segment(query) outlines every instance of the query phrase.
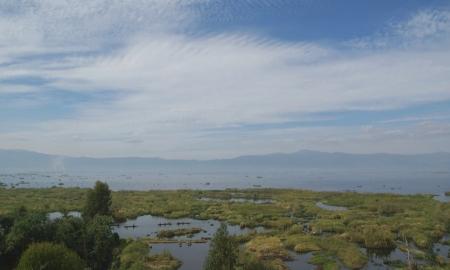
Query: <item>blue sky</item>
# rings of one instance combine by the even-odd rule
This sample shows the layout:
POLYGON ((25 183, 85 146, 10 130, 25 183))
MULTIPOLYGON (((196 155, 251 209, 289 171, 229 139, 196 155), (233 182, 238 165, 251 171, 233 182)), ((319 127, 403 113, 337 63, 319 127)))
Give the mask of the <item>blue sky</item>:
POLYGON ((127 1, 85 0, 7 0, 0 2, 0 148, 26 149, 48 153, 79 156, 158 156, 168 158, 187 158, 206 159, 275 152, 290 152, 303 149, 365 153, 382 152, 411 153, 450 151, 450 3, 446 1, 385 1, 239 0, 133 0, 127 1))

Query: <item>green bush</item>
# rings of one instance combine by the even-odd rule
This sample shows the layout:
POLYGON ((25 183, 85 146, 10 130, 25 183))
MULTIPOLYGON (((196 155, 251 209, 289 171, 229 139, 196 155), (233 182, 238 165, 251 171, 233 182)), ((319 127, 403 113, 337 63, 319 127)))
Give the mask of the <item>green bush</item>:
POLYGON ((244 252, 240 253, 239 264, 240 266, 236 269, 241 270, 273 270, 275 269, 262 260, 260 260, 248 253, 244 252))
POLYGON ((378 205, 378 209, 377 209, 379 214, 385 216, 390 216, 403 212, 403 210, 398 204, 392 203, 381 203, 378 205))
POLYGON ((236 267, 238 252, 238 244, 234 240, 229 234, 225 223, 222 223, 220 227, 216 232, 211 242, 209 252, 204 265, 203 270, 232 270, 236 267))
POLYGON ((148 245, 141 241, 133 241, 125 247, 122 251, 120 255, 120 269, 123 270, 128 269, 132 269, 132 267, 137 267, 136 264, 143 264, 144 260, 147 256, 149 252, 149 248, 148 245))
POLYGON ((369 225, 364 227, 363 231, 364 243, 365 247, 371 249, 386 249, 395 248, 394 237, 391 231, 385 226, 369 225))
POLYGON ((149 246, 143 241, 132 241, 123 249, 120 255, 120 270, 173 270, 178 269, 181 264, 182 263, 175 258, 167 251, 158 254, 149 254, 149 246))
POLYGON ((18 257, 26 248, 30 243, 35 242, 46 241, 50 240, 51 236, 51 232, 52 228, 45 214, 37 213, 24 213, 24 215, 16 219, 5 239, 5 245, 6 253, 18 257))
POLYGON ((80 270, 84 269, 84 263, 76 253, 63 245, 58 244, 46 243, 34 243, 36 244, 31 244, 21 257, 17 269, 18 270, 80 270))

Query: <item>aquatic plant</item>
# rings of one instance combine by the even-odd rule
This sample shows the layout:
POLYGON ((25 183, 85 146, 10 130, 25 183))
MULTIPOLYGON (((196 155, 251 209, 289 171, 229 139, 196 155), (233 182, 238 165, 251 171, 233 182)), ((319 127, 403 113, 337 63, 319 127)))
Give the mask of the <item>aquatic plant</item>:
POLYGON ((288 252, 284 247, 279 237, 271 236, 257 236, 245 245, 246 250, 254 254, 255 257, 259 259, 275 259, 277 258, 283 260, 287 260, 291 259, 291 258, 288 252))
POLYGON ((387 226, 372 225, 368 225, 363 227, 362 231, 363 237, 363 242, 365 247, 371 249, 390 249, 395 247, 394 238, 393 234, 387 226))
POLYGON ((178 269, 181 264, 181 262, 173 257, 168 251, 158 254, 149 254, 149 246, 143 241, 130 241, 126 247, 122 251, 119 256, 119 270, 130 270, 134 269, 147 270, 173 270, 178 269))

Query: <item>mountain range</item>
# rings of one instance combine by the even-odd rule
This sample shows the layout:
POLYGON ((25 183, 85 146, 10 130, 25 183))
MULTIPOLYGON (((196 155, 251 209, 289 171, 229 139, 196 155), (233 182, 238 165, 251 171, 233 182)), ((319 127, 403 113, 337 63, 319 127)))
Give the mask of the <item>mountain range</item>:
POLYGON ((99 158, 58 156, 23 150, 0 150, 0 171, 7 171, 11 170, 18 171, 87 171, 124 170, 128 171, 161 169, 170 170, 186 169, 195 170, 229 170, 251 168, 252 170, 277 169, 283 170, 292 169, 368 169, 381 170, 385 169, 432 170, 450 170, 450 153, 443 152, 424 154, 411 154, 413 155, 380 153, 374 154, 356 154, 336 152, 332 153, 306 150, 289 153, 278 153, 262 155, 250 155, 227 159, 201 160, 173 160, 158 158, 135 157, 99 158))

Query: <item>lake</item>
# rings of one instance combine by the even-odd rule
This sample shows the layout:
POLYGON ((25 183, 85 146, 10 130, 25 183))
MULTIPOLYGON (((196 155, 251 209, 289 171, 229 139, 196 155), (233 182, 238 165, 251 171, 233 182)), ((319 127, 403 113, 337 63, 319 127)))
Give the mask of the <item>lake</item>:
POLYGON ((12 172, 0 174, 0 182, 9 187, 30 187, 35 188, 56 186, 65 187, 92 187, 95 181, 100 180, 108 183, 111 189, 116 190, 188 189, 215 189, 238 188, 259 188, 259 187, 308 189, 320 191, 345 191, 368 192, 381 192, 407 194, 423 193, 441 195, 440 199, 446 201, 447 197, 443 195, 445 191, 450 191, 450 171, 391 171, 369 170, 348 170, 301 169, 297 170, 273 170, 251 171, 244 170, 228 171, 153 171, 121 172, 115 173, 103 172, 12 172))

